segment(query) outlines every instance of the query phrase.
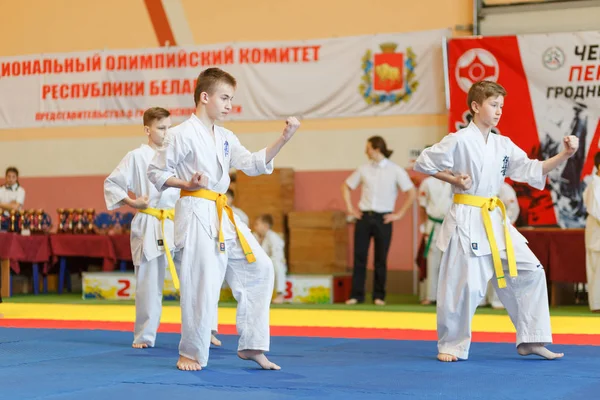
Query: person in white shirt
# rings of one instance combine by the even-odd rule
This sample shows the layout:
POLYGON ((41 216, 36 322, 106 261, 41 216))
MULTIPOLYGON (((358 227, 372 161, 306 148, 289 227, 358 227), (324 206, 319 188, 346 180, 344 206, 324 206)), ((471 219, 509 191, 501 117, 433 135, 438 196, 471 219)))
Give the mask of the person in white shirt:
POLYGON ((369 162, 361 166, 348 177, 342 186, 342 192, 348 214, 356 219, 356 223, 354 235, 354 265, 351 298, 345 303, 351 305, 365 302, 365 286, 367 259, 371 239, 374 238, 374 277, 373 300, 376 305, 385 305, 387 262, 387 258, 392 235, 392 222, 401 219, 413 203, 416 197, 416 190, 407 172, 389 159, 392 153, 387 147, 385 140, 379 136, 374 136, 368 139, 366 146, 366 152, 369 162), (362 185, 362 193, 357 210, 351 203, 350 192, 362 185), (405 201, 398 211, 394 212, 395 205, 399 189, 407 194, 405 201))
POLYGON ((564 150, 557 155, 544 161, 529 159, 526 153, 505 136, 490 134, 492 128, 499 123, 507 90, 493 81, 481 81, 472 85, 467 97, 473 120, 467 127, 444 137, 441 142, 422 152, 415 163, 415 170, 443 180, 453 185, 454 202, 444 221, 436 245, 443 251, 438 286, 437 307, 438 361, 453 362, 459 359, 468 359, 471 341, 471 322, 477 308, 485 294, 488 282, 494 277, 493 282, 516 330, 516 346, 518 354, 524 356, 535 354, 548 359, 562 358, 564 353, 555 353, 544 347, 552 342, 546 275, 540 262, 527 245, 526 239, 508 222, 503 205, 497 196, 506 177, 518 182, 525 182, 540 190, 545 187, 547 174, 577 152, 579 141, 575 136, 564 137, 564 150))
POLYGON ((148 177, 159 192, 173 186, 181 189, 181 196, 176 205, 175 220, 175 243, 180 260, 181 336, 177 366, 181 370, 200 370, 208 365, 211 330, 216 315, 223 280, 226 279, 237 302, 236 323, 239 335, 237 356, 242 359, 254 361, 266 370, 280 370, 279 366, 270 361, 265 354, 270 349, 270 308, 274 283, 273 263, 245 224, 233 212, 227 204, 226 192, 230 185, 229 171, 231 166, 250 176, 273 173, 273 159, 299 128, 300 122, 294 117, 288 118, 280 136, 269 146, 253 153, 246 149, 234 133, 215 123, 226 118, 231 109, 236 86, 235 78, 219 68, 207 68, 200 73, 194 92, 195 112, 189 119, 171 129, 163 147, 157 152, 148 169, 148 177))
MULTIPOLYGON (((502 183, 498 197, 504 204, 506 208, 506 212, 508 219, 513 226, 516 222, 520 213, 520 210, 516 193, 512 186, 505 182, 502 183)), ((500 300, 496 291, 490 281, 488 284, 487 292, 482 305, 490 304, 493 309, 504 309, 504 306, 500 300)))
POLYGON ((272 230, 273 222, 273 217, 269 214, 265 214, 260 216, 255 220, 253 232, 258 241, 269 257, 270 257, 273 264, 275 275, 275 280, 276 296, 272 302, 276 304, 281 304, 284 300, 284 296, 286 285, 286 278, 287 266, 285 256, 285 243, 281 236, 272 230))
POLYGON ((18 181, 19 172, 17 168, 11 166, 6 169, 4 185, 0 186, 0 209, 6 214, 13 210, 22 210, 25 199, 25 190, 20 185, 18 181))
POLYGON ((586 220, 585 233, 586 261, 587 286, 589 307, 592 312, 600 312, 600 152, 597 152, 594 158, 595 165, 597 169, 596 174, 593 175, 590 182, 584 191, 583 198, 588 215, 586 220))
POLYGON ((235 193, 232 189, 228 189, 226 193, 228 203, 233 211, 233 213, 239 217, 242 222, 248 226, 249 226, 249 218, 245 212, 239 208, 234 205, 235 197, 235 193))
POLYGON ((434 303, 437 297, 437 293, 439 270, 442 254, 435 244, 441 228, 443 220, 452 205, 452 186, 448 183, 440 180, 434 177, 427 177, 421 183, 419 187, 418 202, 422 209, 424 214, 422 218, 425 221, 422 228, 426 244, 424 254, 427 266, 427 270, 424 288, 425 292, 421 304, 428 305, 434 303))

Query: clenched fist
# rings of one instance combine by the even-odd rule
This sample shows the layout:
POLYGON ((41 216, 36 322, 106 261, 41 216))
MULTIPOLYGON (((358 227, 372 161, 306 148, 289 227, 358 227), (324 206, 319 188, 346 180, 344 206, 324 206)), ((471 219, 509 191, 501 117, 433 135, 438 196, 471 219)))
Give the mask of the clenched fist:
POLYGON ((300 123, 296 117, 289 117, 286 121, 286 126, 283 131, 283 136, 286 142, 289 141, 300 126, 300 123))
POLYGON ((580 139, 575 136, 571 135, 563 138, 563 141, 565 148, 564 150, 569 157, 570 157, 574 154, 575 154, 578 149, 579 145, 579 140, 580 139))
POLYGON ((208 176, 202 173, 195 172, 188 184, 188 190, 192 191, 202 189, 208 187, 208 176))

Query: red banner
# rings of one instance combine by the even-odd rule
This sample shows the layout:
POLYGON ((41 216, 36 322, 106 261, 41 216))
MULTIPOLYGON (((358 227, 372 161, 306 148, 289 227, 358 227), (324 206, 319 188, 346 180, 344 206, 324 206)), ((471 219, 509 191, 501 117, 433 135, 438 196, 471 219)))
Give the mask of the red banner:
MULTIPOLYGON (((540 191, 523 184, 510 182, 517 192, 521 209, 518 225, 559 225, 565 227, 582 227, 585 223, 585 212, 581 196, 585 186, 585 180, 593 171, 593 158, 597 151, 600 132, 598 128, 598 99, 600 91, 598 79, 593 86, 573 86, 573 53, 581 53, 582 34, 556 34, 453 39, 448 41, 448 70, 450 97, 449 132, 455 132, 468 124, 471 119, 467 103, 467 92, 473 83, 480 80, 491 80, 500 83, 507 91, 501 120, 495 132, 507 136, 531 157, 544 160, 562 151, 562 136, 575 135, 580 138, 581 148, 567 163, 550 174, 546 188, 540 191)), ((598 42, 599 34, 591 33, 583 42, 598 42)))

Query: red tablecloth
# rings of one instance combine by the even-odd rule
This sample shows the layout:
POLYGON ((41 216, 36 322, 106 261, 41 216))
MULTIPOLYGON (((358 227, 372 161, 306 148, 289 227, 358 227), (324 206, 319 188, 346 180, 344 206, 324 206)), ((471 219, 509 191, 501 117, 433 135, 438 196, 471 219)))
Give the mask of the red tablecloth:
POLYGON ((2 232, 0 235, 0 259, 9 259, 11 262, 11 267, 16 273, 20 273, 19 262, 43 263, 45 264, 50 261, 51 253, 50 241, 48 235, 39 235, 23 236, 19 234, 2 232))
POLYGON ((87 235, 83 234, 79 235, 71 234, 50 234, 50 241, 52 253, 56 263, 56 258, 66 256, 99 258, 103 258, 103 271, 113 271, 117 259, 113 243, 108 235, 87 235))
POLYGON ((117 260, 126 261, 132 261, 131 247, 130 242, 130 234, 117 234, 115 235, 110 235, 109 237, 113 245, 115 252, 117 260))
POLYGON ((586 257, 585 248, 584 229, 537 228, 535 229, 518 229, 525 236, 529 243, 530 248, 538 258, 546 270, 549 281, 556 282, 586 282, 586 257))

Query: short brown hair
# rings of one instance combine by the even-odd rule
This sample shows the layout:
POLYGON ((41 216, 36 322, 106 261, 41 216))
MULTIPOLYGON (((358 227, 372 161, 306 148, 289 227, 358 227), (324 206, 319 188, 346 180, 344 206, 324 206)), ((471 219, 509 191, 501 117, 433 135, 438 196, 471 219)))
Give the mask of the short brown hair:
POLYGON ((388 158, 392 155, 393 151, 394 150, 389 150, 385 141, 381 136, 373 136, 368 139, 368 141, 373 149, 378 149, 384 156, 384 157, 388 158))
POLYGON ((160 120, 166 118, 170 116, 170 112, 164 108, 158 107, 154 107, 147 109, 144 113, 143 118, 143 122, 144 126, 150 126, 151 123, 156 120, 160 120))
POLYGON ((200 73, 197 80, 194 95, 195 106, 197 106, 199 102, 201 93, 205 92, 210 95, 213 94, 219 84, 227 84, 235 88, 237 84, 235 78, 230 74, 219 68, 208 68, 200 73))
POLYGON ((259 215, 259 220, 260 220, 268 225, 269 225, 270 228, 272 228, 274 223, 273 216, 270 214, 264 214, 260 216, 259 215))
POLYGON ((475 114, 472 108, 472 103, 473 101, 480 105, 482 105, 484 101, 491 97, 506 96, 507 94, 506 90, 499 84, 495 82, 489 81, 480 81, 473 84, 470 89, 467 96, 467 104, 472 115, 474 116, 475 114))

